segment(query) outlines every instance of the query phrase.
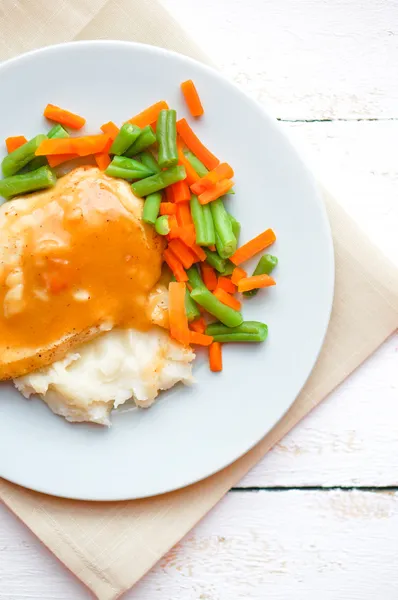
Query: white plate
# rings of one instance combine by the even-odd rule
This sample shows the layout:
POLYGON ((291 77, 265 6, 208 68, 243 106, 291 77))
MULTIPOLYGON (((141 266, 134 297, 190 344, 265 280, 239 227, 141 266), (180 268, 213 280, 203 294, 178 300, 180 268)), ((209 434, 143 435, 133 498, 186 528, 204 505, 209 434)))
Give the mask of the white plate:
POLYGON ((56 416, 39 399, 25 400, 9 383, 0 385, 0 476, 28 488, 54 495, 80 499, 107 500, 130 499, 163 493, 195 482, 221 469, 244 454, 271 429, 291 405, 308 377, 319 353, 328 324, 333 296, 334 269, 332 244, 328 221, 311 176, 275 121, 260 107, 217 72, 183 56, 149 46, 120 42, 93 41, 60 45, 33 52, 0 65, 0 139, 19 134, 31 137, 50 128, 41 115, 48 101, 88 117, 86 131, 96 133, 101 124, 109 120, 121 123, 157 100, 166 99, 181 117, 188 115, 179 88, 179 83, 191 77, 197 86, 205 108, 205 116, 193 124, 195 131, 216 155, 235 167, 236 195, 228 197, 228 206, 242 224, 241 242, 246 241, 268 227, 275 228, 278 240, 271 250, 280 260, 275 275, 278 285, 244 304, 245 318, 263 320, 269 324, 269 337, 265 344, 224 346, 224 371, 220 374, 210 374, 204 357, 198 357, 195 369, 197 385, 190 389, 179 386, 166 394, 150 409, 114 414, 111 430, 85 424, 71 424, 56 416))

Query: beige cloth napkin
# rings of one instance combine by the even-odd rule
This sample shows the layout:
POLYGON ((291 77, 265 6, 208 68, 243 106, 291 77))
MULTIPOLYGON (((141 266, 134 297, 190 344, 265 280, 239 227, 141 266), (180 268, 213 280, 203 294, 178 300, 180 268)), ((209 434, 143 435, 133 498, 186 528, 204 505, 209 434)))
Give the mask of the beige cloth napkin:
MULTIPOLYGON (((364 237, 334 199, 323 191, 333 233, 336 261, 336 287, 332 317, 324 346, 316 366, 306 386, 286 416, 253 450, 232 465, 212 477, 182 490, 149 499, 111 503, 92 503, 57 499, 26 490, 0 479, 0 498, 43 542, 58 558, 102 600, 112 600, 128 589, 152 567, 166 551, 182 538, 265 454, 279 440, 303 417, 360 364, 394 331, 398 324, 398 273, 364 237)), ((0 58, 5 59, 34 48, 63 41, 102 38, 132 40, 158 45, 184 53, 200 60, 207 60, 156 0, 35 0, 3 0, 0 4, 0 58)))

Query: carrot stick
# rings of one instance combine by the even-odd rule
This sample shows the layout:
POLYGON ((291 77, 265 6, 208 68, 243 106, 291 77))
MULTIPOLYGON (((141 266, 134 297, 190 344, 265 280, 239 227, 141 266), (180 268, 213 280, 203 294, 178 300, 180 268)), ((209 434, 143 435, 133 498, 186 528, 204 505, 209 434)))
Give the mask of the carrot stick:
POLYGON ((85 125, 86 121, 84 118, 78 115, 51 104, 48 104, 44 110, 43 115, 47 118, 51 120, 66 126, 72 129, 81 129, 85 125))
POLYGON ((169 239, 174 239, 178 238, 182 240, 185 244, 191 248, 201 261, 202 260, 197 252, 195 251, 194 246, 196 246, 195 242, 196 238, 196 234, 195 229, 193 225, 186 225, 179 228, 178 223, 175 228, 172 228, 169 221, 169 225, 171 229, 169 235, 169 239))
POLYGON ((211 372, 218 372, 222 371, 222 345, 218 342, 213 342, 209 347, 209 364, 211 372))
POLYGON ((203 317, 200 317, 190 323, 190 329, 198 333, 204 333, 206 329, 206 323, 203 317))
POLYGON ((236 250, 236 252, 229 258, 235 265, 239 265, 252 257, 259 252, 260 252, 275 242, 276 238, 274 231, 272 229, 268 229, 262 233, 245 244, 236 250))
POLYGON ((171 185, 174 201, 176 203, 189 201, 191 196, 189 188, 186 182, 183 180, 175 183, 171 185))
POLYGON ((241 306, 241 302, 228 293, 226 292, 221 288, 217 287, 213 292, 216 297, 224 304, 238 311, 240 310, 241 306))
POLYGON ((217 287, 222 289, 228 293, 232 294, 236 293, 237 289, 237 286, 228 278, 223 276, 219 276, 218 279, 217 287))
POLYGON ((51 155, 70 154, 74 154, 76 153, 74 145, 74 138, 55 138, 53 139, 49 139, 43 140, 36 151, 37 156, 45 155, 46 156, 51 155))
POLYGON ((162 215, 167 215, 176 214, 177 210, 176 205, 170 202, 161 202, 160 207, 159 214, 162 215))
POLYGON ((37 156, 45 156, 57 154, 76 154, 80 156, 86 156, 103 152, 105 148, 109 145, 109 136, 105 134, 99 134, 101 135, 96 135, 71 138, 55 138, 43 140, 36 151, 37 156))
POLYGON ((47 158, 48 163, 51 168, 53 168, 63 163, 78 157, 78 155, 76 154, 61 154, 57 155, 49 155, 47 158))
POLYGON ((189 203, 179 203, 176 205, 177 209, 177 219, 179 226, 183 227, 181 226, 193 225, 193 222, 189 203))
POLYGON ((113 140, 116 138, 119 132, 119 128, 116 125, 116 124, 111 121, 108 121, 110 122, 104 124, 99 128, 113 140))
POLYGON ((178 164, 183 165, 185 168, 187 176, 185 180, 188 185, 189 186, 199 180, 199 176, 183 153, 181 146, 178 141, 177 145, 179 162, 178 164))
POLYGON ((207 256, 204 250, 199 246, 195 243, 193 243, 190 247, 191 249, 200 261, 205 261, 207 257, 207 256))
POLYGON ((208 173, 197 182, 191 186, 192 192, 196 194, 200 194, 213 186, 218 182, 224 179, 230 179, 234 176, 234 172, 231 166, 227 163, 220 163, 217 167, 208 173))
MULTIPOLYGON (((179 229, 178 223, 177 220, 176 215, 170 215, 168 220, 170 229, 170 234, 168 235, 173 235, 176 230, 179 229)), ((179 236, 174 236, 177 237, 179 236)))
POLYGON ((195 254, 191 251, 189 247, 184 244, 180 239, 174 239, 169 242, 169 247, 171 250, 180 261, 185 269, 189 269, 192 265, 192 264, 198 260, 195 254))
POLYGON ((177 281, 181 282, 188 281, 188 277, 185 271, 181 262, 175 255, 170 248, 166 248, 163 253, 163 257, 165 261, 174 275, 177 281))
POLYGON ((239 281, 238 286, 238 291, 243 292, 252 290, 271 286, 276 285, 275 281, 270 275, 264 274, 263 275, 251 276, 252 277, 243 278, 239 281))
POLYGON ((215 270, 208 264, 203 261, 200 265, 201 273, 203 281, 208 290, 211 291, 215 290, 217 286, 217 276, 215 270))
POLYGON ((201 193, 198 197, 200 204, 204 205, 216 200, 225 194, 233 187, 234 183, 231 179, 223 179, 222 181, 215 183, 213 187, 201 193))
POLYGON ((236 267, 233 271, 231 277, 231 281, 237 286, 239 282, 242 278, 246 278, 248 276, 246 271, 240 267, 236 267))
POLYGON ((165 188, 166 201, 169 203, 174 203, 174 198, 173 189, 172 185, 170 185, 165 188))
POLYGON ((175 339, 184 345, 188 345, 190 341, 190 332, 188 328, 188 322, 185 305, 185 297, 186 287, 184 283, 180 282, 171 282, 169 285, 169 307, 168 309, 169 313, 170 335, 175 339))
POLYGON ((216 251, 216 246, 214 245, 210 245, 209 247, 209 251, 210 250, 214 252, 216 251))
POLYGON ((161 110, 169 108, 167 103, 164 101, 159 101, 146 109, 129 120, 129 122, 142 128, 148 125, 157 120, 159 114, 161 110))
POLYGON ((194 331, 190 331, 189 334, 189 343, 199 345, 205 346, 209 346, 211 345, 213 341, 213 337, 205 334, 196 332, 194 331))
POLYGON ((102 152, 104 153, 99 153, 95 155, 94 156, 96 162, 99 169, 103 171, 108 167, 111 162, 111 158, 107 152, 102 152))
POLYGON ((192 130, 186 120, 184 118, 177 121, 177 131, 186 145, 206 167, 210 170, 214 169, 220 162, 202 143, 192 130))
POLYGON ((201 116, 204 112, 204 110, 199 96, 195 86, 192 80, 188 80, 181 83, 180 86, 189 110, 192 116, 195 117, 201 116))
POLYGON ((24 144, 28 141, 25 136, 12 136, 14 137, 10 137, 6 138, 5 142, 8 153, 12 152, 24 144))

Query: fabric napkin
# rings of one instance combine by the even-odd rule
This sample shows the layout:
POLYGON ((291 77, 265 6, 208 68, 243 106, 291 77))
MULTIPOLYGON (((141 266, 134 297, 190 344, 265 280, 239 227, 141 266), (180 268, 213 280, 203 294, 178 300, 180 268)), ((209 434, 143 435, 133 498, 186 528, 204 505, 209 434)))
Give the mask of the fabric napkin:
MULTIPOLYGON (((77 577, 81 579, 100 600, 114 600, 133 585, 218 502, 231 486, 235 485, 289 430, 359 365, 394 331, 398 324, 398 272, 364 237, 336 201, 325 191, 321 189, 328 212, 334 240, 336 264, 336 288, 332 315, 326 339, 318 361, 304 389, 289 411, 273 430, 251 451, 226 469, 190 487, 165 495, 142 500, 111 503, 80 502, 54 498, 23 489, 0 479, 0 497, 5 503, 77 577)), ((162 46, 188 55, 199 60, 207 60, 156 0, 35 0, 4 0, 0 5, 1 38, 0 43, 0 59, 4 60, 23 52, 46 45, 67 41, 89 39, 117 39, 137 41, 162 46)))

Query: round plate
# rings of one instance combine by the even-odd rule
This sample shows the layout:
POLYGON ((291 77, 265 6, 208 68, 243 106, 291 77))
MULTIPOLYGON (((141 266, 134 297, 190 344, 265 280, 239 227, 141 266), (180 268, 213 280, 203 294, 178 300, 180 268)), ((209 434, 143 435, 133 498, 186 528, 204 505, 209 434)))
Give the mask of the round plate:
POLYGON ((110 120, 121 123, 158 100, 166 99, 180 117, 188 115, 179 87, 182 81, 193 78, 205 107, 205 115, 193 124, 200 139, 221 159, 235 168, 236 196, 228 196, 227 206, 242 224, 241 243, 272 226, 278 238, 271 251, 280 258, 276 273, 277 287, 260 293, 244 305, 245 318, 266 321, 269 327, 269 337, 265 344, 224 345, 224 371, 218 374, 209 372, 205 355, 199 355, 194 369, 198 384, 191 388, 176 387, 162 397, 151 409, 114 413, 112 429, 86 424, 71 424, 51 412, 40 399, 26 400, 8 383, 0 384, 0 476, 28 488, 54 495, 79 499, 104 500, 132 499, 159 494, 185 486, 213 474, 244 454, 268 432, 291 406, 314 366, 326 332, 332 303, 334 278, 333 250, 328 220, 311 175, 275 121, 259 106, 217 72, 184 56, 149 46, 120 42, 93 41, 60 45, 33 52, 0 65, 0 93, 3 117, 0 124, 0 139, 21 133, 29 138, 50 128, 41 115, 48 101, 87 117, 86 132, 96 133, 102 123, 110 120))

